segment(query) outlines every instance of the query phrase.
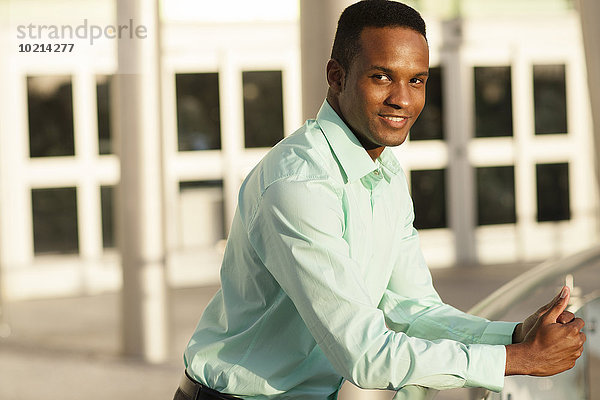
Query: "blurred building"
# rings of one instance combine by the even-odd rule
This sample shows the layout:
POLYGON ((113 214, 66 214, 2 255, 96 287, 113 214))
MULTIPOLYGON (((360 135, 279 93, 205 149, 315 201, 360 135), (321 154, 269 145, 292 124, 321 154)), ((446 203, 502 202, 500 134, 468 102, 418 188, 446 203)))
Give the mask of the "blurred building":
MULTIPOLYGON (((411 185, 423 250, 432 268, 471 264, 534 262, 571 253, 599 242, 599 209, 593 164, 592 128, 579 18, 570 0, 408 1, 421 11, 428 24, 431 64, 426 107, 406 143, 395 149, 411 185)), ((0 275, 4 297, 19 298, 88 293, 118 289, 121 279, 119 259, 115 247, 113 193, 120 176, 111 126, 111 78, 116 70, 116 40, 112 38, 116 6, 109 0, 21 0, 4 2, 2 56, 0 63, 0 275), (39 44, 75 44, 69 52, 32 51, 39 44), (99 26, 103 33, 95 39, 92 26, 99 26)), ((299 0, 221 1, 166 0, 161 3, 162 43, 161 87, 167 263, 169 283, 174 286, 216 283, 222 247, 236 204, 236 193, 243 178, 273 144, 302 125, 300 4, 299 0)), ((323 64, 322 82, 318 83, 324 97, 326 84, 323 64)))

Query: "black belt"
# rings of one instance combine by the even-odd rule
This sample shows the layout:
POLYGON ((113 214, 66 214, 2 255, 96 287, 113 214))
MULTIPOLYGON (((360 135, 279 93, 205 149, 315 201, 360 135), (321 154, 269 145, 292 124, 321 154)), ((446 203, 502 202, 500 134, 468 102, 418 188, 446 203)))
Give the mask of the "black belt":
POLYGON ((242 400, 241 398, 226 394, 221 393, 202 384, 196 381, 189 376, 186 370, 182 377, 179 388, 182 391, 193 400, 205 400, 211 399, 234 400, 242 400))

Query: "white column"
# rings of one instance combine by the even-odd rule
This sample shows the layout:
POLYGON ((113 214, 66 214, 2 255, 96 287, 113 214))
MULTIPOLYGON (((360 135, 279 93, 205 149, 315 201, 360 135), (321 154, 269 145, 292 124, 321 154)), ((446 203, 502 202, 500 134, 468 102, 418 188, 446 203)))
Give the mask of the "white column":
MULTIPOLYGON (((0 117, 0 265, 4 278, 17 268, 25 268, 30 265, 33 257, 33 239, 31 197, 27 160, 29 156, 27 118, 27 91, 26 78, 18 68, 16 60, 19 56, 16 41, 10 39, 8 2, 0 2, 1 11, 0 16, 7 18, 0 27, 0 51, 6 56, 0 57, 0 117)), ((7 286, 5 279, 0 290, 4 292, 14 289, 7 286)))
POLYGON ((596 158, 595 162, 596 170, 596 180, 598 187, 598 193, 600 196, 600 77, 597 71, 600 71, 600 43, 598 39, 600 36, 600 26, 597 21, 600 17, 600 3, 596 0, 579 0, 578 3, 582 27, 584 45, 586 57, 588 86, 590 94, 590 100, 591 104, 594 136, 594 145, 596 158))
MULTIPOLYGON (((162 126, 163 132, 162 136, 163 172, 163 186, 165 217, 164 236, 165 234, 165 253, 169 254, 176 249, 181 241, 179 235, 178 213, 179 205, 179 182, 175 168, 175 162, 177 155, 176 104, 175 83, 174 72, 162 67, 161 72, 162 126)), ((167 255, 167 270, 169 270, 170 261, 170 257, 167 255)))
POLYGON ((245 144, 243 135, 244 129, 243 123, 242 72, 236 64, 233 55, 228 52, 223 54, 220 61, 219 80, 221 131, 221 142, 223 162, 223 192, 225 223, 225 233, 227 237, 236 210, 238 193, 241 182, 240 167, 240 162, 245 144))
POLYGON ((443 69, 444 118, 449 149, 449 162, 447 175, 449 223, 454 235, 457 265, 474 265, 477 261, 475 238, 476 212, 474 171, 469 160, 468 147, 473 133, 472 122, 473 117, 472 96, 472 73, 464 62, 461 48, 462 44, 462 21, 457 18, 444 22, 444 42, 441 54, 443 69))
POLYGON ((535 253, 530 257, 530 253, 536 249, 535 241, 536 217, 537 203, 535 163, 534 154, 531 150, 535 147, 534 126, 532 67, 527 56, 520 51, 515 53, 512 65, 512 83, 514 122, 514 142, 515 155, 514 159, 515 173, 515 188, 517 220, 516 225, 516 233, 517 261, 523 261, 535 258, 535 253))
POLYGON ((0 93, 0 338, 6 336, 11 332, 6 322, 6 313, 4 300, 6 297, 6 286, 4 278, 5 269, 9 261, 6 256, 7 245, 10 232, 10 227, 6 220, 9 212, 6 201, 10 192, 10 188, 6 184, 5 178, 9 176, 9 169, 7 155, 10 155, 6 146, 8 138, 12 136, 8 127, 9 115, 10 93, 5 89, 9 87, 10 75, 9 61, 10 59, 10 45, 8 27, 8 19, 9 7, 8 2, 0 2, 0 52, 6 56, 0 58, 0 87, 4 88, 0 93))
POLYGON ((92 287, 93 283, 89 270, 98 262, 102 255, 102 237, 100 193, 95 162, 98 156, 98 136, 96 120, 96 113, 95 76, 88 71, 80 70, 73 77, 74 134, 75 144, 75 158, 83 174, 77 183, 77 207, 78 223, 79 253, 82 260, 81 266, 82 282, 85 289, 92 287))
POLYGON ((329 60, 338 19, 344 8, 356 1, 350 0, 300 0, 301 57, 302 77, 302 114, 303 120, 314 118, 325 98, 327 92, 326 65, 329 60))
POLYGON ((121 162, 121 180, 118 186, 117 201, 117 229, 123 268, 122 310, 123 350, 126 355, 141 357, 150 362, 159 362, 165 360, 167 349, 167 330, 164 237, 162 174, 163 170, 163 160, 161 154, 160 80, 160 46, 158 8, 158 0, 117 1, 117 21, 118 25, 140 26, 145 28, 145 37, 124 35, 118 42, 118 72, 115 78, 115 101, 114 108, 116 141, 121 162))

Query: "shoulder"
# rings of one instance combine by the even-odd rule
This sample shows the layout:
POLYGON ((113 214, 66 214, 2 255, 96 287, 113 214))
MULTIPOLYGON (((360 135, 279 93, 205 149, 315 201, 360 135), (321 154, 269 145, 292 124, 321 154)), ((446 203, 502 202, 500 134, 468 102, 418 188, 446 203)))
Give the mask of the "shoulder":
POLYGON ((247 176, 242 186, 242 190, 255 190, 257 194, 261 194, 272 185, 279 182, 301 182, 329 180, 343 182, 339 166, 320 127, 315 121, 309 120, 298 130, 278 143, 265 156, 247 176))
POLYGON ((252 210, 256 208, 267 191, 271 194, 270 199, 289 199, 293 197, 305 200, 309 199, 313 191, 329 191, 337 198, 343 184, 343 177, 338 163, 330 148, 326 138, 317 123, 311 120, 306 122, 302 127, 273 147, 248 175, 241 185, 238 202, 242 214, 252 214, 252 210))

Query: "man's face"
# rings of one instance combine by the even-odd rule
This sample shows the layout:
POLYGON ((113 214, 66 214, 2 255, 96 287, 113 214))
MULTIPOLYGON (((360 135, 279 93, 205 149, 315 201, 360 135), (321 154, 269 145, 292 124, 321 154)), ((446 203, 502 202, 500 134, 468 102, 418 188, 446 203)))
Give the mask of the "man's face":
POLYGON ((365 28, 360 35, 360 50, 355 57, 337 89, 337 101, 342 117, 353 131, 361 143, 367 150, 400 145, 405 141, 411 127, 420 113, 425 103, 425 85, 428 74, 429 58, 427 40, 419 33, 411 29, 398 27, 365 28))

